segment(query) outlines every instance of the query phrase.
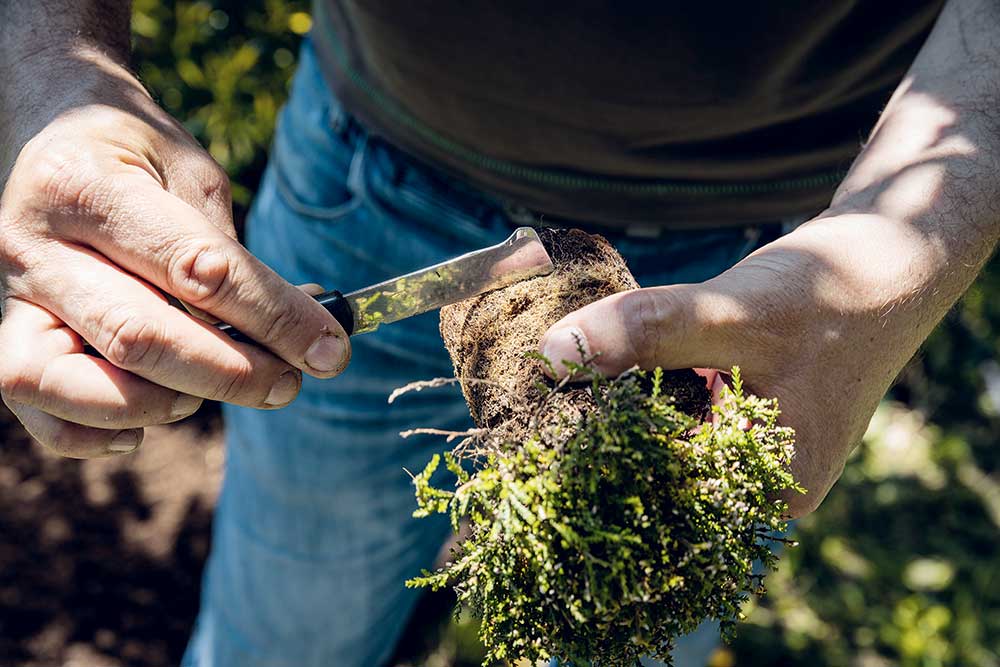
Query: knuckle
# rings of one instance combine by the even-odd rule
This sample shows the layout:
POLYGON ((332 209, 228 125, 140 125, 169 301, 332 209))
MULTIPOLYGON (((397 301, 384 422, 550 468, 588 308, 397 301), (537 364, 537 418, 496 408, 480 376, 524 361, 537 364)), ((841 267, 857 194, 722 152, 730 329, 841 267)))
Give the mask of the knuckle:
POLYGON ((258 341, 270 347, 287 340, 296 335, 304 325, 305 319, 301 309, 285 306, 267 314, 265 324, 258 341))
POLYGON ((50 208, 76 208, 86 200, 94 182, 99 180, 99 171, 96 167, 95 161, 85 154, 72 155, 59 147, 43 152, 32 152, 25 156, 26 164, 12 175, 14 182, 31 202, 50 208))
POLYGON ((199 308, 209 309, 227 301, 235 284, 230 278, 234 271, 235 262, 226 251, 214 245, 201 242, 179 244, 170 254, 167 264, 167 279, 170 289, 175 296, 199 308))
POLYGON ((0 295, 4 298, 14 296, 29 297, 40 294, 58 275, 58 266, 51 260, 59 254, 61 241, 51 231, 48 221, 39 218, 26 211, 3 210, 0 206, 0 295))
POLYGON ((70 225, 81 220, 95 220, 104 223, 114 218, 127 194, 119 185, 115 174, 109 171, 107 165, 102 165, 99 157, 84 150, 78 155, 67 155, 65 150, 57 148, 50 153, 34 157, 11 177, 15 214, 20 211, 20 218, 35 221, 35 226, 48 229, 70 225))
POLYGON ((10 402, 32 404, 36 402, 38 391, 38 379, 28 366, 17 362, 12 363, 8 362, 0 370, 0 389, 4 402, 10 402))
POLYGON ((673 310, 670 299, 666 295, 648 290, 640 289, 626 294, 619 302, 620 316, 627 335, 627 339, 634 357, 642 362, 657 358, 664 324, 672 319, 670 315, 673 310))
POLYGON ((15 202, 8 203, 6 193, 4 200, 0 201, 0 257, 5 265, 15 262, 23 265, 23 257, 27 249, 24 238, 25 233, 31 226, 31 221, 24 211, 16 210, 20 208, 15 202))
MULTIPOLYGON (((0 215, 0 264, 6 269, 25 269, 28 265, 27 260, 26 245, 17 232, 18 223, 6 219, 6 216, 0 215)), ((9 281, 9 277, 4 275, 5 283, 9 281)), ((13 274, 17 271, 9 271, 13 274)))
POLYGON ((16 261, 21 255, 22 245, 21 241, 16 234, 11 233, 18 228, 17 223, 8 216, 0 212, 0 258, 5 266, 9 265, 12 261, 16 261))
POLYGON ((194 174, 200 184, 201 190, 206 200, 224 203, 231 202, 231 187, 228 175, 224 169, 213 160, 208 160, 201 160, 194 174))
POLYGON ((254 389, 254 368, 248 363, 228 370, 211 398, 222 402, 231 403, 248 402, 244 400, 254 389))
POLYGON ((165 350, 165 344, 162 329, 157 323, 146 318, 134 316, 126 311, 104 318, 109 326, 102 327, 102 347, 106 359, 117 367, 133 371, 149 371, 157 366, 165 350))
POLYGON ((39 391, 40 373, 36 363, 32 361, 31 342, 25 340, 15 332, 13 316, 8 309, 10 304, 4 303, 4 315, 0 321, 0 348, 5 349, 5 354, 0 355, 0 396, 8 406, 11 402, 31 404, 35 402, 39 391))

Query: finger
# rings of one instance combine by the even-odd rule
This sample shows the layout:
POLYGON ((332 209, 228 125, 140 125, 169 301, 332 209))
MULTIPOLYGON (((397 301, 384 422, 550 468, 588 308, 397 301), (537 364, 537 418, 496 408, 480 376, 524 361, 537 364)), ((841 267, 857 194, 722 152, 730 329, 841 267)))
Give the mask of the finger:
POLYGON ((735 364, 730 337, 740 318, 733 315, 737 310, 721 296, 710 292, 701 285, 677 285, 634 290, 613 295, 588 305, 566 316, 550 328, 540 343, 541 353, 551 361, 561 377, 567 373, 563 360, 578 363, 592 357, 594 369, 613 377, 636 365, 647 369, 658 366, 668 369, 700 367, 707 368, 728 368, 735 364))
MULTIPOLYGON (((196 208, 205 218, 226 235, 235 240, 237 235, 233 218, 230 180, 224 169, 210 158, 206 156, 200 146, 190 146, 172 152, 174 156, 167 171, 185 173, 187 178, 170 180, 166 184, 167 191, 196 208)), ((220 320, 209 313, 183 301, 179 302, 193 316, 211 324, 217 324, 220 320)))
POLYGON ((324 293, 326 291, 323 286, 316 283, 305 283, 296 286, 298 289, 311 296, 314 297, 324 293))
POLYGON ((712 371, 714 375, 709 386, 712 396, 712 400, 713 404, 717 404, 721 402, 723 397, 723 391, 729 387, 729 378, 727 372, 726 374, 716 371, 712 371))
MULTIPOLYGON (((220 321, 210 314, 191 305, 185 302, 181 301, 181 303, 184 307, 192 316, 212 324, 216 324, 220 321)), ((295 286, 300 290, 309 295, 314 297, 325 292, 324 288, 318 284, 314 283, 306 283, 295 286)))
POLYGON ((296 396, 301 382, 301 373, 258 346, 234 342, 212 326, 194 319, 166 303, 154 289, 120 270, 92 251, 80 247, 60 246, 50 251, 50 260, 61 269, 56 272, 39 270, 43 278, 32 284, 33 299, 85 338, 114 366, 142 377, 154 383, 186 394, 252 407, 269 408, 285 406, 296 396))
POLYGON ((349 360, 350 346, 347 336, 335 318, 313 299, 282 279, 234 240, 214 227, 192 206, 163 190, 146 178, 127 173, 119 180, 113 195, 94 199, 92 218, 88 225, 77 221, 64 221, 76 238, 96 249, 115 263, 187 303, 228 323, 268 348, 292 365, 318 377, 331 377, 341 372, 349 360))
POLYGON ((110 430, 87 427, 57 418, 33 407, 5 400, 8 407, 35 440, 60 455, 73 458, 91 458, 124 454, 136 450, 141 443, 144 435, 142 429, 110 430))
POLYGON ((1 385, 4 399, 34 408, 63 420, 103 429, 125 429, 176 421, 191 415, 201 405, 201 399, 160 386, 120 369, 105 361, 82 353, 82 344, 78 336, 50 313, 33 304, 9 298, 0 330, 0 349, 5 350, 0 366, 1 385))
POLYGON ((81 424, 102 428, 129 428, 176 422, 194 414, 204 402, 202 398, 157 385, 136 375, 118 368, 106 361, 83 353, 56 356, 45 367, 40 378, 36 397, 37 407, 55 416, 81 424))
POLYGON ((719 373, 716 369, 700 368, 693 368, 694 372, 704 379, 708 389, 712 390, 719 373))
MULTIPOLYGON (((696 372, 706 378, 707 385, 711 394, 711 401, 713 405, 718 405, 722 404, 724 391, 729 388, 729 374, 710 369, 695 369, 696 372)), ((713 424, 718 424, 721 418, 714 410, 710 414, 708 419, 713 424)), ((741 427, 748 431, 750 425, 747 420, 745 424, 741 422, 741 427)))

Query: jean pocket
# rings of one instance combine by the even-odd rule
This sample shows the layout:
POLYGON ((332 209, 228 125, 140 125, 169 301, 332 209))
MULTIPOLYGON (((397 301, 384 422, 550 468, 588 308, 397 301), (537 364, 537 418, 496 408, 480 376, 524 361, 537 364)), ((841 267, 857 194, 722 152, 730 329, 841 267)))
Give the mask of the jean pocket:
POLYGON ((362 199, 358 184, 363 161, 364 143, 352 149, 345 161, 331 161, 319 156, 302 156, 292 159, 276 148, 271 157, 271 168, 274 174, 276 192, 287 208, 302 216, 316 220, 330 222, 346 217, 360 206, 362 199))
POLYGON ((441 171, 412 158, 390 144, 375 138, 369 146, 363 177, 363 186, 368 205, 383 216, 409 221, 416 228, 426 233, 437 233, 479 244, 506 230, 506 224, 499 203, 483 193, 441 171))

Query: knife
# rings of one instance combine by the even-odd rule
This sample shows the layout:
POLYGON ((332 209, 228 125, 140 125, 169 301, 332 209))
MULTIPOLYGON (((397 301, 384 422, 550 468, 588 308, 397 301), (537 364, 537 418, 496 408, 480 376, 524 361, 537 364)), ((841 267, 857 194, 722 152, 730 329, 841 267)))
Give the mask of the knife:
MULTIPOLYGON (((449 260, 345 294, 334 290, 313 297, 334 316, 348 335, 374 332, 380 325, 398 321, 531 278, 551 273, 555 268, 536 231, 528 227, 519 227, 502 243, 467 253, 449 260)), ((253 339, 229 324, 218 323, 213 325, 236 342, 255 343, 253 339)), ((90 344, 84 344, 84 353, 101 356, 90 344)))
MULTIPOLYGON (((380 325, 391 323, 451 304, 534 277, 552 273, 554 266, 536 231, 528 227, 520 227, 502 243, 468 253, 429 267, 345 294, 335 290, 318 295, 314 298, 335 317, 348 335, 374 332, 380 325)), ((221 323, 214 326, 234 340, 253 343, 253 339, 228 324, 221 323)))

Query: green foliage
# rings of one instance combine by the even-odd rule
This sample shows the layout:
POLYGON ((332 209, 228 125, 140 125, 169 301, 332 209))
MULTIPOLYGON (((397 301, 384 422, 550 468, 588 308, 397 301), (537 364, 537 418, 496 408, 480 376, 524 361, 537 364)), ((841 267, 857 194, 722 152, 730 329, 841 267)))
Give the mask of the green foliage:
POLYGON ((158 0, 135 0, 133 9, 134 61, 139 75, 158 101, 181 121, 227 171, 233 180, 234 202, 241 208, 246 206, 262 172, 278 109, 287 96, 288 84, 295 65, 300 36, 310 28, 306 0, 255 0, 247 3, 230 0, 162 2, 158 0))
POLYGON ((865 443, 852 460, 839 483, 818 512, 799 522, 795 535, 802 545, 783 560, 783 568, 769 580, 769 596, 748 613, 749 624, 741 627, 735 649, 752 664, 853 665, 862 657, 871 665, 895 664, 904 667, 935 667, 943 665, 996 666, 1000 650, 1000 561, 996 545, 1000 532, 1000 483, 977 466, 965 444, 926 424, 916 412, 890 402, 879 410, 865 443))
POLYGON ((651 376, 652 391, 644 390, 645 373, 634 372, 612 380, 594 376, 591 389, 597 408, 574 423, 538 425, 520 442, 499 442, 463 455, 486 457, 471 473, 462 468, 462 456, 449 452, 443 458, 455 478, 455 490, 436 489, 429 481, 442 460, 437 455, 414 480, 419 508, 414 516, 449 513, 456 531, 462 518, 470 522, 470 532, 446 567, 407 582, 409 586, 455 587, 459 600, 481 617, 480 636, 491 660, 559 658, 578 666, 636 664, 646 654, 668 660, 675 637, 692 630, 708 617, 732 624, 750 592, 761 591, 763 575, 754 571, 755 562, 769 570, 776 562, 768 544, 786 527, 781 517, 786 505, 772 498, 778 490, 794 485, 787 466, 792 454, 792 431, 778 426, 775 402, 744 394, 736 368, 733 388, 714 409, 714 423, 701 423, 674 408, 672 398, 660 392, 660 371, 651 376))

